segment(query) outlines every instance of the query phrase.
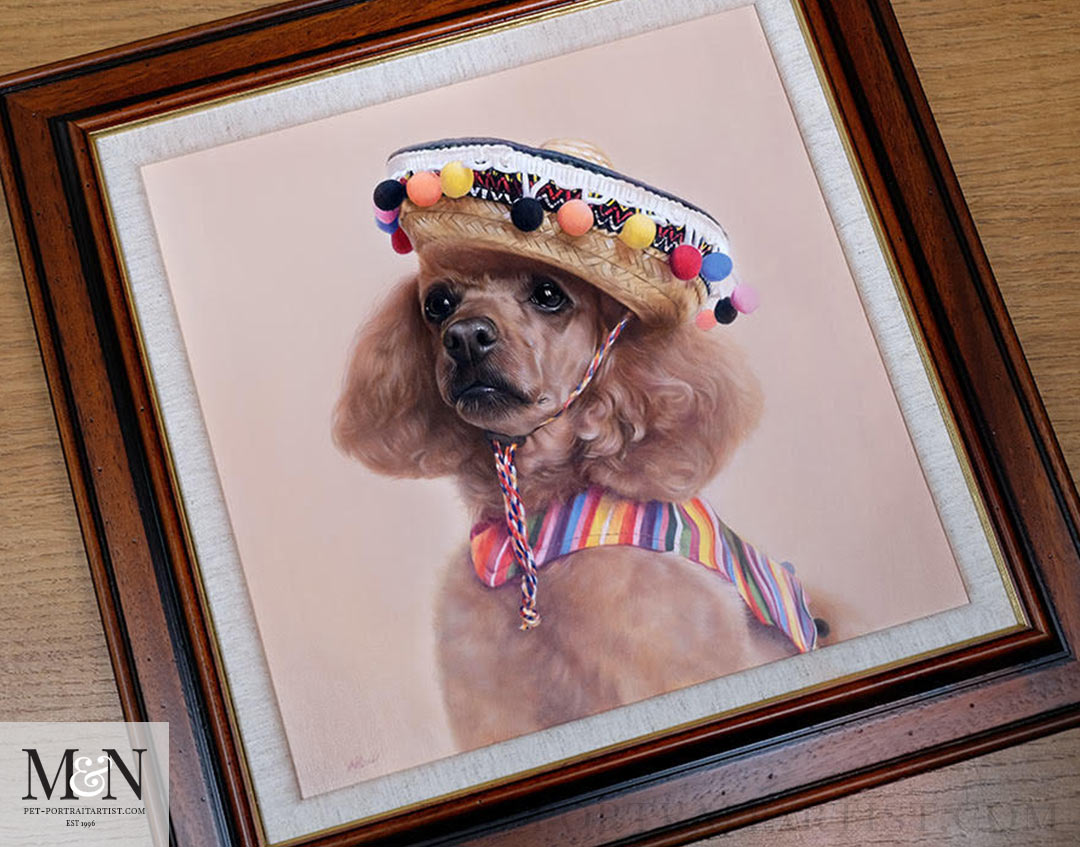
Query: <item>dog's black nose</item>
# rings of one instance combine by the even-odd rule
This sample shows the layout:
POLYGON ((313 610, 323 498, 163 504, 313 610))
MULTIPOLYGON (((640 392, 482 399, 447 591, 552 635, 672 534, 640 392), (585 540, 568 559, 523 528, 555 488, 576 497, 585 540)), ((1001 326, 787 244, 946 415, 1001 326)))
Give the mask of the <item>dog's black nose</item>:
POLYGON ((498 339, 498 332, 494 323, 489 319, 482 317, 462 319, 453 323, 443 332, 443 345, 453 359, 460 364, 476 363, 482 360, 494 347, 498 339))

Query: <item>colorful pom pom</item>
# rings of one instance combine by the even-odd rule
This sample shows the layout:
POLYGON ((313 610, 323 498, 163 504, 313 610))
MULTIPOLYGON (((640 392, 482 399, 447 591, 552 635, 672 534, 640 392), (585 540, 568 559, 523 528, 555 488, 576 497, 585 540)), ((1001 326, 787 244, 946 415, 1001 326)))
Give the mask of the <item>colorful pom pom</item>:
POLYGON ((392 234, 399 228, 399 223, 396 216, 388 222, 383 221, 376 218, 376 225, 381 231, 392 234))
POLYGON ((473 185, 473 171, 458 160, 449 163, 442 168, 440 175, 442 193, 451 198, 459 198, 469 193, 473 185))
POLYGON ((749 314, 755 311, 758 307, 760 302, 759 297, 755 289, 748 285, 744 284, 739 284, 735 288, 731 296, 731 303, 738 312, 745 314, 749 314))
POLYGON ((704 331, 712 329, 718 325, 716 318, 712 309, 707 308, 699 312, 695 317, 695 323, 698 328, 704 331))
POLYGON ((523 197, 514 201, 511 207, 511 220, 520 231, 530 232, 539 228, 543 221, 544 210, 540 202, 534 198, 523 197))
POLYGON ((390 210, 385 210, 379 209, 376 205, 375 210, 375 217, 378 222, 387 223, 397 220, 399 213, 399 209, 396 207, 390 210))
POLYGON ((426 207, 431 206, 438 202, 442 195, 442 185, 438 175, 429 171, 422 171, 412 174, 406 184, 406 192, 410 200, 418 207, 426 207))
POLYGON ((652 244, 656 234, 656 224, 648 215, 638 212, 628 218, 619 234, 619 238, 630 247, 637 249, 645 249, 652 244))
POLYGON ((723 324, 729 324, 733 322, 739 313, 732 304, 730 298, 723 298, 717 302, 714 308, 714 315, 718 323, 723 324))
POLYGON ((710 282, 715 282, 720 281, 727 277, 731 272, 733 265, 731 258, 726 253, 712 252, 705 256, 702 262, 701 273, 704 278, 710 282))
POLYGON ((557 222, 560 228, 569 235, 576 237, 585 234, 594 224, 594 215, 591 206, 585 201, 578 199, 573 199, 564 203, 558 210, 556 217, 557 222))
POLYGON ((373 194, 373 202, 377 209, 384 211, 390 211, 396 209, 403 201, 406 195, 405 187, 398 180, 388 179, 379 183, 375 188, 373 194))
POLYGON ((674 276, 681 280, 691 280, 698 276, 702 266, 702 254, 698 248, 689 244, 679 244, 671 253, 669 257, 670 268, 674 276))
POLYGON ((410 253, 413 248, 410 240, 404 230, 400 227, 391 234, 391 245, 395 252, 402 255, 410 253))

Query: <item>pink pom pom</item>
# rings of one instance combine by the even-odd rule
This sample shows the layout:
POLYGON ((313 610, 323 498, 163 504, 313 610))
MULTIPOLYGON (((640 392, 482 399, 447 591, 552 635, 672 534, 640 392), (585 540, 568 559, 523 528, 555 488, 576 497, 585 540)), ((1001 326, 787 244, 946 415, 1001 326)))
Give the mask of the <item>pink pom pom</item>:
POLYGON ((679 280, 691 280, 699 274, 702 266, 702 255, 698 248, 688 244, 681 244, 672 251, 669 257, 669 262, 672 272, 679 280))
POLYGON ((749 314, 755 311, 759 305, 759 297, 756 291, 751 286, 744 284, 740 284, 735 287, 730 299, 732 304, 738 312, 745 314, 749 314))
POLYGON ((410 240, 404 230, 399 227, 391 234, 391 245, 395 252, 402 255, 410 253, 413 248, 410 240))
POLYGON ((391 223, 397 219, 400 210, 396 208, 389 210, 382 210, 375 206, 375 216, 378 221, 385 224, 391 223))
POLYGON ((704 331, 710 330, 718 325, 713 309, 707 308, 697 314, 694 321, 697 327, 704 331))

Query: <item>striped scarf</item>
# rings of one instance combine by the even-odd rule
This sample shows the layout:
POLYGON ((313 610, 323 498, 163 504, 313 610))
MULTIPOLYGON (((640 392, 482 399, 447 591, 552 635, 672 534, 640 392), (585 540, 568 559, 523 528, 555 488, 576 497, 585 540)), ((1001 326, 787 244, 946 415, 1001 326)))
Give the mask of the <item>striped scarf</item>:
MULTIPOLYGON (((660 552, 672 552, 710 569, 732 584, 760 622, 780 628, 801 653, 815 648, 818 630, 808 607, 808 601, 790 563, 778 563, 766 557, 734 533, 718 517, 710 505, 698 497, 680 503, 654 501, 644 502, 627 500, 594 486, 567 501, 551 503, 546 510, 532 512, 527 519, 528 536, 537 568, 579 550, 606 545, 627 545, 660 552)), ((478 523, 471 532, 471 553, 476 576, 488 587, 500 587, 519 571, 505 520, 478 523)))

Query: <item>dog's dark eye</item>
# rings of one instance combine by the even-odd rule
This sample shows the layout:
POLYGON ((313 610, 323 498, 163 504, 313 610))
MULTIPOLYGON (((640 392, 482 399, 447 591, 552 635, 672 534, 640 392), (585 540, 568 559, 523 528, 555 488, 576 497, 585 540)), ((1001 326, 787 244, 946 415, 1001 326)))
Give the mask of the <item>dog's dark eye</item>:
POLYGON ((557 312, 564 308, 569 303, 569 299, 559 286, 552 280, 548 278, 538 278, 529 300, 545 312, 557 312))
POLYGON ((442 322, 454 312, 458 304, 457 298, 444 286, 436 286, 427 293, 423 306, 425 317, 430 321, 437 324, 442 322))

